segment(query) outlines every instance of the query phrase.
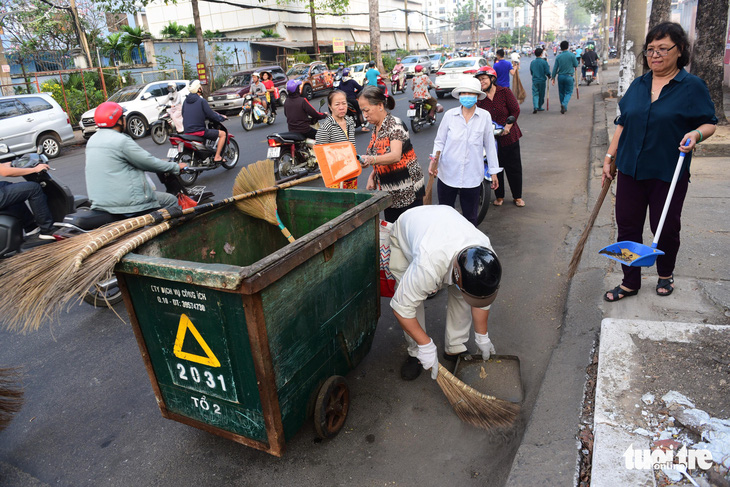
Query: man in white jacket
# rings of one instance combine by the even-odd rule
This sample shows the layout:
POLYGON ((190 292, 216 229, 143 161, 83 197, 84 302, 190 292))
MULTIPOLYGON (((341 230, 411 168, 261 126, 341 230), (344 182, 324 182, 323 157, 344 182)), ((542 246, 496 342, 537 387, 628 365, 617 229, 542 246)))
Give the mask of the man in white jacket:
POLYGON ((403 213, 392 226, 390 268, 398 283, 390 305, 406 336, 409 357, 401 369, 401 377, 405 380, 414 380, 420 373, 421 367, 432 372, 432 378, 437 378, 438 360, 436 346, 426 332, 424 303, 430 294, 444 287, 448 290, 444 359, 454 361, 467 349, 466 344, 473 324, 476 342, 485 360, 495 351, 487 332, 489 309, 497 294, 501 277, 501 266, 491 246, 489 238, 451 207, 443 205, 415 207, 403 213))

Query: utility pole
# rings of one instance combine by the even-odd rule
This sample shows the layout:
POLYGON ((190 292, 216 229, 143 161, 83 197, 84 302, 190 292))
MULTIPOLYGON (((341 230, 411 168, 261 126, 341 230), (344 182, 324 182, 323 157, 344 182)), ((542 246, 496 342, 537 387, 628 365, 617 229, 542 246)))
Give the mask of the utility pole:
POLYGON ((618 93, 619 97, 623 96, 628 88, 633 79, 643 74, 643 65, 642 52, 646 31, 646 14, 647 0, 624 0, 625 5, 625 30, 624 39, 622 39, 623 49, 619 74, 618 93))
POLYGON ((87 63, 87 67, 92 67, 92 59, 89 48, 86 36, 81 26, 76 5, 76 0, 70 0, 70 5, 69 9, 73 20, 75 29, 77 34, 78 40, 80 46, 83 50, 87 63))
POLYGON ((408 15, 408 0, 404 0, 405 25, 406 46, 406 50, 409 54, 410 52, 409 34, 408 15))

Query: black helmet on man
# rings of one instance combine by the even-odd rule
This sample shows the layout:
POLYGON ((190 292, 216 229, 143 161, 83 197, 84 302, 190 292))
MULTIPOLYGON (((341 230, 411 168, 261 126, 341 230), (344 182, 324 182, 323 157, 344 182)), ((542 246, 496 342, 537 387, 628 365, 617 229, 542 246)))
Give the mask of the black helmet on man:
POLYGON ((461 292, 464 299, 470 306, 482 308, 492 304, 498 292, 502 272, 501 265, 495 253, 486 247, 480 246, 470 246, 460 251, 455 259, 452 272, 453 281, 461 292))
POLYGON ((375 62, 371 60, 368 64, 368 67, 375 67, 375 62))

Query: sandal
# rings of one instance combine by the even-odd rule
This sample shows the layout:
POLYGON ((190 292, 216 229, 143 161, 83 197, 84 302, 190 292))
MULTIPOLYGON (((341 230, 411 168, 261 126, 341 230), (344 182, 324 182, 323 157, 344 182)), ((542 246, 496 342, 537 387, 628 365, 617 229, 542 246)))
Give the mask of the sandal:
POLYGON ((615 287, 615 288, 604 293, 603 299, 607 302, 616 302, 621 300, 626 297, 634 296, 634 295, 638 294, 639 289, 631 291, 624 290, 620 285, 615 287), (607 298, 611 294, 612 299, 607 298))
POLYGON ((493 205, 496 206, 502 206, 503 204, 503 200, 502 198, 498 198, 493 201, 493 205))
POLYGON ((514 200, 514 202, 515 206, 520 207, 525 207, 526 204, 525 203, 521 198, 518 198, 514 200))
POLYGON ((659 278, 657 283, 656 290, 657 295, 662 296, 667 296, 671 295, 674 289, 673 285, 674 281, 673 276, 667 279, 659 278), (666 291, 667 292, 660 292, 660 288, 666 291))

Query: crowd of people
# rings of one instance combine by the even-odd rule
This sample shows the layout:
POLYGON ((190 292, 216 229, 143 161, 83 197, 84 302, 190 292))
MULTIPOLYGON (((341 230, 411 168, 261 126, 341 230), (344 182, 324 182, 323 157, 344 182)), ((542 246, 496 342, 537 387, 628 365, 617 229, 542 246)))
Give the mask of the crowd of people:
MULTIPOLYGON (((423 206, 426 182, 405 122, 391 113, 396 101, 377 83, 380 73, 371 61, 364 87, 351 78, 349 69, 340 65, 341 84, 327 98, 329 114, 316 110, 302 94, 302 82, 289 79, 284 110, 289 131, 298 132, 320 144, 355 141, 355 130, 363 121, 372 127, 369 144, 359 159, 362 166, 370 169, 365 189, 380 189, 392 195, 392 205, 384 211, 384 220, 393 224, 391 269, 399 283, 391 305, 408 341, 408 357, 400 373, 405 380, 415 379, 423 366, 436 376, 438 363, 435 345, 425 330, 423 301, 443 286, 449 291, 445 358, 452 360, 464 351, 473 324, 477 345, 485 358, 495 351, 486 331, 489 309, 498 291, 502 268, 487 237, 476 228, 479 190, 486 172, 491 175, 496 207, 505 203, 505 174, 515 206, 524 208, 518 101, 510 88, 510 78, 519 68, 519 55, 508 58, 500 48, 493 66, 483 66, 472 78, 464 78, 451 94, 460 104, 445 113, 435 136, 427 174, 437 179, 438 206, 423 206), (495 139, 493 122, 504 127, 501 136, 495 139), (459 197, 461 215, 453 209, 459 197), (319 121, 318 131, 311 126, 319 121)), ((646 74, 635 79, 619 104, 616 130, 603 163, 603 180, 617 178, 615 209, 619 241, 641 242, 647 211, 652 232, 656 231, 665 199, 674 188, 659 244, 664 254, 657 259, 657 295, 668 296, 674 291, 674 268, 680 244, 681 212, 689 181, 692 149, 715 133, 715 108, 704 81, 684 70, 690 59, 690 43, 682 27, 665 21, 649 31, 643 49, 646 74), (687 153, 677 181, 672 183, 676 151, 687 153)), ((105 102, 96 109, 95 118, 99 130, 90 138, 86 147, 86 182, 93 208, 125 216, 160 207, 176 208, 175 196, 154 191, 144 176, 144 171, 179 173, 186 165, 158 159, 141 148, 125 132, 125 110, 117 103, 105 102)), ((567 41, 562 41, 551 70, 543 47, 536 48, 529 68, 532 79, 533 114, 543 111, 548 81, 558 85, 561 113, 567 113, 579 64, 597 73, 599 59, 590 43, 580 52, 572 51, 567 41)), ((208 128, 207 121, 223 122, 226 118, 210 109, 197 79, 189 84, 189 94, 184 98, 171 83, 168 98, 186 133, 217 142, 214 161, 220 161, 225 132, 208 128)), ((51 215, 37 183, 0 183, 0 208, 17 210, 27 233, 38 232, 41 238, 53 239, 51 215)), ((623 282, 602 296, 609 303, 638 294, 641 284, 641 268, 623 265, 623 282)), ((269 73, 253 73, 250 93, 273 110, 279 94, 269 73)), ((427 100, 433 118, 438 104, 428 91, 436 86, 418 65, 412 82, 413 96, 427 100)), ((0 176, 18 176, 49 169, 44 163, 31 170, 15 169, 4 163, 0 165, 0 176)), ((337 186, 341 188, 357 188, 356 178, 337 186)))

